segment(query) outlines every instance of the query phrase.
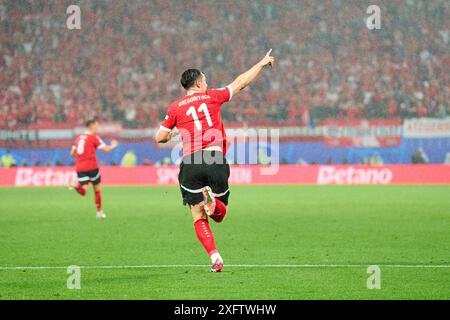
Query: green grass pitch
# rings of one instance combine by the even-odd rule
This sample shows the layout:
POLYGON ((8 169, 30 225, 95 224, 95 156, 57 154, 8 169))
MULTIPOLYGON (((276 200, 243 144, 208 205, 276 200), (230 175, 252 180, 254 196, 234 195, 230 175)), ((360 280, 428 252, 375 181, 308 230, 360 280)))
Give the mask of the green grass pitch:
POLYGON ((182 206, 178 189, 174 187, 103 187, 104 208, 109 218, 105 221, 96 221, 92 190, 83 198, 63 188, 0 188, 0 299, 303 299, 450 299, 450 186, 366 186, 362 187, 306 186, 235 186, 232 191, 227 219, 221 224, 211 223, 218 247, 225 261, 224 273, 219 274, 209 273, 209 259, 196 238, 188 209, 182 206), (67 289, 67 266, 71 265, 81 266, 81 290, 67 289), (368 290, 368 265, 379 265, 381 272, 381 289, 368 290), (17 267, 57 267, 38 269, 7 269, 17 267), (144 268, 127 268, 123 266, 148 266, 144 268), (280 265, 298 265, 293 268, 280 265), (242 266, 256 264, 261 267, 242 266))

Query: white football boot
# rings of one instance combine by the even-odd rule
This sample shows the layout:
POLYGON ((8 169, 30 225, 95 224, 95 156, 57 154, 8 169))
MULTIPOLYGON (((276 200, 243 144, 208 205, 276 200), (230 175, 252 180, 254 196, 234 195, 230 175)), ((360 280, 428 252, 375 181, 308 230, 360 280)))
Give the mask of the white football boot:
POLYGON ((96 213, 96 218, 101 220, 105 220, 106 218, 106 214, 102 211, 100 211, 96 213))

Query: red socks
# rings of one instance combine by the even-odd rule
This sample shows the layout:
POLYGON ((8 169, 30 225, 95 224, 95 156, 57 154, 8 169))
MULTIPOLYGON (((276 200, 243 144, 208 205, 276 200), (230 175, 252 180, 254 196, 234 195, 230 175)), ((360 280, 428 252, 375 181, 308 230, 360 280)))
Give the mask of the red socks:
POLYGON ((102 203, 101 194, 100 190, 96 191, 95 192, 95 200, 97 211, 98 212, 100 212, 102 209, 102 203))
POLYGON ((227 208, 224 203, 220 200, 216 198, 215 199, 216 205, 214 213, 210 217, 215 221, 219 223, 223 221, 225 217, 227 210, 227 208))
MULTIPOLYGON (((214 237, 210 228, 208 221, 205 219, 198 219, 194 224, 194 228, 197 236, 199 240, 214 263, 217 258, 221 259, 216 247, 214 237)), ((216 198, 216 205, 214 213, 210 217, 217 222, 222 222, 225 217, 227 210, 227 208, 224 203, 220 200, 216 198)))
MULTIPOLYGON (((97 212, 103 211, 102 210, 102 202, 101 191, 99 190, 97 191, 95 191, 95 201, 97 212)), ((85 196, 86 194, 86 189, 81 185, 79 183, 76 187, 75 185, 75 189, 81 196, 85 196)))
POLYGON ((194 228, 197 236, 199 240, 210 257, 212 254, 217 252, 217 249, 215 244, 214 237, 210 228, 208 221, 205 219, 198 219, 194 224, 194 228))
POLYGON ((86 189, 80 184, 78 184, 75 188, 75 189, 81 196, 85 196, 86 194, 86 189))

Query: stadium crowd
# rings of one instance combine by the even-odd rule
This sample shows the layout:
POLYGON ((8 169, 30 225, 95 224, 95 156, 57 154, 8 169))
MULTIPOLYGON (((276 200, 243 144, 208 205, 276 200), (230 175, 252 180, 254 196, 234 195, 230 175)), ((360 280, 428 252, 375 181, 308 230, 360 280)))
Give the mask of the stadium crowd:
POLYGON ((95 115, 104 121, 119 120, 129 127, 156 126, 165 113, 168 103, 182 95, 179 76, 187 67, 198 67, 207 75, 210 87, 224 86, 261 57, 269 47, 274 49, 278 64, 257 82, 265 90, 246 90, 223 110, 224 119, 230 121, 284 122, 299 125, 311 125, 326 119, 444 117, 450 115, 450 6, 447 0, 406 0, 372 1, 381 7, 381 30, 369 30, 365 24, 367 4, 352 0, 265 0, 251 1, 117 0, 78 1, 81 11, 81 30, 66 29, 66 10, 71 1, 32 1, 18 0, 0 2, 0 128, 14 129, 32 124, 49 125, 56 123, 80 125, 86 117, 95 115))

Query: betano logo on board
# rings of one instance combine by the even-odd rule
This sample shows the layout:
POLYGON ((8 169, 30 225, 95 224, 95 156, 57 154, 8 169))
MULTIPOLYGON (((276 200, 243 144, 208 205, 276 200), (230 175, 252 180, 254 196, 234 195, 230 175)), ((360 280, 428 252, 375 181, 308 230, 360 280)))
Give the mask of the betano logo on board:
POLYGON ((393 177, 393 172, 388 168, 353 168, 355 167, 338 168, 331 166, 320 166, 317 181, 318 184, 391 184, 393 177))
POLYGON ((77 178, 75 171, 71 170, 56 169, 48 168, 39 169, 33 168, 19 168, 17 171, 15 181, 15 186, 64 186, 69 184, 77 178))

